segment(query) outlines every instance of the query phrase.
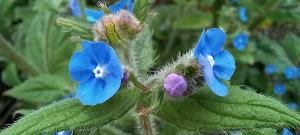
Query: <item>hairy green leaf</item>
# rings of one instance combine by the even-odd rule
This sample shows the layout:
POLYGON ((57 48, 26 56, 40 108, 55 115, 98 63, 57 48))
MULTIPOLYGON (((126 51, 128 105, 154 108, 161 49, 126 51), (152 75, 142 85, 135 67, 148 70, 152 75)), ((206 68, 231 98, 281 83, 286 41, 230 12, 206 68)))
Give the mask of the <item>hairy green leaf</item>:
POLYGON ((154 58, 155 52, 152 45, 152 33, 148 25, 146 25, 144 31, 138 34, 135 39, 131 42, 132 47, 133 45, 137 69, 139 70, 139 75, 143 77, 145 77, 149 69, 154 63, 154 58))
POLYGON ((114 96, 106 102, 102 104, 94 106, 84 106, 75 98, 63 100, 52 104, 46 107, 29 114, 19 120, 10 127, 3 130, 0 135, 26 135, 31 134, 52 133, 56 131, 61 131, 65 130, 76 131, 82 129, 91 129, 95 127, 100 127, 106 124, 111 121, 118 119, 131 109, 135 103, 138 96, 137 90, 133 89, 127 89, 129 90, 122 89, 118 94, 114 96))
POLYGON ((154 0, 137 0, 136 2, 135 0, 134 9, 134 13, 137 18, 141 21, 143 22, 143 20, 144 22, 148 14, 150 7, 150 6, 153 1, 154 0))
POLYGON ((69 84, 62 78, 56 76, 46 75, 42 75, 31 79, 29 79, 17 86, 12 89, 5 92, 5 95, 10 96, 23 101, 39 104, 45 104, 50 103, 56 100, 62 99, 64 95, 68 93, 70 91, 69 84))
POLYGON ((225 97, 219 97, 214 94, 207 88, 201 88, 198 93, 179 101, 173 100, 169 100, 165 101, 157 114, 160 117, 171 123, 175 124, 177 127, 188 130, 197 131, 212 131, 235 130, 262 128, 300 127, 300 115, 299 115, 286 107, 276 100, 256 93, 254 92, 242 90, 241 88, 232 86, 233 87, 229 87, 229 94, 225 97))

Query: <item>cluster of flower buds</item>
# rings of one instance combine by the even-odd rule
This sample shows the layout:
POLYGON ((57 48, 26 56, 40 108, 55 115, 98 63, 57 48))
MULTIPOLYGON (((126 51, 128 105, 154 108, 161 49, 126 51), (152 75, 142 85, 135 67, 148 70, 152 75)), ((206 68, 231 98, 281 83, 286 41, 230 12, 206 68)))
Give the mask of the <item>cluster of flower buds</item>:
POLYGON ((103 17, 103 18, 95 23, 93 28, 94 30, 95 36, 95 40, 116 40, 113 38, 119 38, 119 40, 126 39, 130 39, 132 38, 138 33, 142 30, 142 26, 139 20, 130 12, 126 10, 121 10, 115 14, 108 14, 104 16, 103 17))

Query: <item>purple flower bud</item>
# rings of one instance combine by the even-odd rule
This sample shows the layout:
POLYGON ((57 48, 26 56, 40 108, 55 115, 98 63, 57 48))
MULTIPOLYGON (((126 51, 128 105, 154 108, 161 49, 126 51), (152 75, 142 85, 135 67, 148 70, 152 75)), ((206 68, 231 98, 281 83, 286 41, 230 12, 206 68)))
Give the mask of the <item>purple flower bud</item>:
POLYGON ((123 85, 128 83, 129 75, 128 70, 127 69, 123 69, 124 73, 123 71, 123 78, 121 80, 121 84, 123 84, 123 85))
POLYGON ((173 73, 172 73, 168 75, 167 76, 164 80, 164 87, 167 92, 170 96, 175 97, 182 96, 187 89, 187 83, 184 77, 181 76, 177 74, 173 73))

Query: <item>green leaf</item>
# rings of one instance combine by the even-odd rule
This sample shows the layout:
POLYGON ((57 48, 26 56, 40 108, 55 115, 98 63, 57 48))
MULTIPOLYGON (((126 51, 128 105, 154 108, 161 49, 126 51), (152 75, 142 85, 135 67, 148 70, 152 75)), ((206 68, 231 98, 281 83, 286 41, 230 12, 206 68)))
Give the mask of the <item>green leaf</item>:
POLYGON ((139 70, 139 74, 141 77, 145 77, 146 76, 149 69, 154 63, 154 58, 155 52, 152 45, 152 33, 148 25, 146 25, 144 31, 138 34, 135 39, 131 42, 131 46, 135 47, 134 48, 134 54, 136 59, 137 69, 139 70))
POLYGON ((3 94, 13 97, 19 100, 26 101, 26 102, 35 103, 40 105, 50 103, 57 100, 62 99, 64 95, 70 92, 70 87, 68 83, 62 78, 56 76, 46 75, 43 75, 27 80, 25 82, 17 86, 12 89, 7 91, 3 94))
POLYGON ((167 99, 160 108, 159 112, 156 114, 160 117, 182 129, 197 131, 213 131, 236 130, 262 128, 270 128, 293 127, 300 127, 300 115, 291 110, 275 99, 271 98, 249 91, 242 90, 241 88, 235 86, 231 86, 228 95, 225 97, 219 97, 214 94, 207 88, 201 88, 198 93, 182 100, 171 100, 167 99))
POLYGON ((185 16, 183 16, 175 20, 174 25, 175 28, 182 29, 197 30, 202 29, 211 25, 212 21, 212 15, 208 13, 206 13, 198 12, 197 14, 193 14, 185 16))
POLYGON ((136 2, 135 0, 134 7, 134 13, 137 18, 141 21, 144 22, 148 14, 150 7, 153 2, 152 0, 137 0, 136 2))
POLYGON ((3 70, 2 74, 1 78, 2 76, 2 81, 6 84, 10 86, 14 86, 20 84, 21 82, 20 77, 19 79, 18 72, 16 66, 12 64, 8 64, 8 66, 3 70))
POLYGON ((287 34, 282 42, 283 46, 283 47, 288 54, 287 54, 292 61, 296 63, 298 61, 300 61, 300 49, 299 45, 300 41, 300 37, 299 37, 294 34, 290 33, 288 34, 287 34))
POLYGON ((138 96, 136 89, 130 89, 126 90, 124 89, 119 91, 117 95, 114 96, 106 102, 102 104, 94 106, 84 106, 75 98, 60 101, 52 104, 44 108, 42 108, 32 113, 27 115, 19 120, 10 127, 3 130, 0 135, 26 135, 31 134, 52 133, 56 131, 61 131, 65 130, 76 131, 82 129, 91 129, 95 127, 100 127, 108 123, 121 117, 132 108, 136 101, 138 96))

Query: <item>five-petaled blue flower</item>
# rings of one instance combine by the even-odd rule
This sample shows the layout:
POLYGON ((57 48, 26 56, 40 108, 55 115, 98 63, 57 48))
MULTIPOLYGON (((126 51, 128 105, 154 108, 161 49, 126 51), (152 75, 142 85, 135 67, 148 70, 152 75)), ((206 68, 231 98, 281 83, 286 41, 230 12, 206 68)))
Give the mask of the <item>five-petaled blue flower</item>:
POLYGON ((292 133, 289 129, 285 128, 283 128, 282 135, 294 135, 294 133, 292 133))
MULTIPOLYGON (((133 12, 134 5, 134 1, 132 0, 120 0, 120 1, 108 7, 111 13, 114 14, 121 10, 122 9, 128 8, 127 9, 128 11, 133 12)), ((86 11, 85 12, 87 16, 87 20, 92 23, 96 22, 96 21, 101 19, 105 14, 102 10, 93 10, 88 8, 84 10, 86 11)))
POLYGON ((265 73, 269 75, 275 73, 277 69, 276 65, 272 64, 270 64, 266 66, 264 70, 265 73))
POLYGON ((69 66, 69 71, 72 79, 78 81, 79 85, 78 84, 77 90, 76 97, 79 98, 80 102, 85 105, 94 105, 102 103, 106 101, 114 95, 119 89, 121 84, 121 80, 123 76, 123 69, 121 64, 115 52, 112 47, 103 42, 95 42, 83 41, 82 43, 83 47, 83 51, 74 53, 70 61, 69 66))
POLYGON ((59 131, 61 132, 57 132, 52 135, 72 135, 72 132, 70 131, 59 131))
POLYGON ((247 10, 245 7, 240 7, 239 9, 239 13, 240 21, 246 23, 248 21, 247 10))
POLYGON ((240 34, 236 36, 235 35, 233 42, 234 47, 238 50, 241 51, 245 50, 245 49, 248 44, 249 40, 249 36, 246 34, 240 34))
POLYGON ((285 85, 280 83, 276 83, 274 86, 274 93, 279 96, 282 96, 284 94, 286 90, 285 85))
POLYGON ((222 29, 218 28, 211 28, 206 31, 202 32, 200 39, 196 47, 194 53, 194 58, 195 56, 198 60, 199 65, 200 64, 203 69, 204 77, 206 83, 212 90, 216 95, 221 96, 225 96, 229 93, 228 92, 226 85, 222 83, 221 79, 227 80, 231 80, 230 79, 234 72, 236 67, 234 59, 230 52, 226 50, 222 50, 226 40, 226 35, 224 31, 222 29))
POLYGON ((285 77, 290 80, 290 79, 294 79, 299 77, 299 69, 298 68, 293 66, 288 66, 290 67, 285 68, 284 73, 285 77))
POLYGON ((81 12, 80 3, 79 4, 78 0, 69 0, 69 6, 71 10, 72 14, 72 15, 77 17, 81 16, 81 12))

